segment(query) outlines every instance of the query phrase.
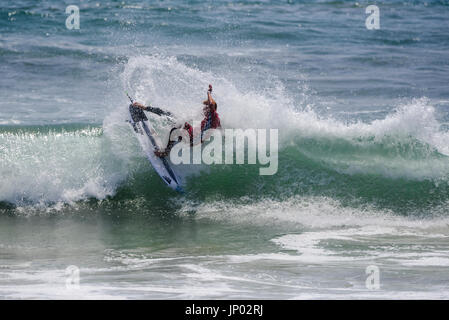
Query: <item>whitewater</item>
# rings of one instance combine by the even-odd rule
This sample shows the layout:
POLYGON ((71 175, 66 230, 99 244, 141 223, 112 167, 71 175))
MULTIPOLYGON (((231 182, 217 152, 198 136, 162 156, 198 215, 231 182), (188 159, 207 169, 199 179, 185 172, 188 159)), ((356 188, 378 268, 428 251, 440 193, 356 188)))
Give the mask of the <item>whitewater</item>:
MULTIPOLYGON (((187 4, 181 1, 146 3, 87 2, 80 5, 83 20, 79 31, 65 30, 65 4, 55 1, 37 5, 30 1, 8 1, 1 7, 0 34, 0 69, 7 77, 0 78, 0 298, 126 299, 308 299, 449 298, 449 286, 445 280, 449 263, 449 141, 448 40, 444 26, 449 7, 446 1, 378 4, 385 14, 381 30, 369 33, 364 27, 365 3, 308 1, 304 3, 219 1, 187 4), (278 172, 273 176, 261 176, 257 165, 179 165, 175 169, 182 178, 185 194, 179 194, 167 188, 148 162, 126 119, 128 102, 125 91, 138 101, 171 111, 179 122, 201 120, 201 103, 211 82, 222 126, 231 129, 277 129, 279 133, 278 172), (75 290, 66 287, 68 266, 75 266, 80 271, 80 287, 75 290), (380 271, 380 286, 376 290, 366 286, 367 268, 374 266, 380 271), (421 26, 410 31, 409 23, 421 26)), ((172 124, 162 117, 153 118, 164 142, 172 124)))

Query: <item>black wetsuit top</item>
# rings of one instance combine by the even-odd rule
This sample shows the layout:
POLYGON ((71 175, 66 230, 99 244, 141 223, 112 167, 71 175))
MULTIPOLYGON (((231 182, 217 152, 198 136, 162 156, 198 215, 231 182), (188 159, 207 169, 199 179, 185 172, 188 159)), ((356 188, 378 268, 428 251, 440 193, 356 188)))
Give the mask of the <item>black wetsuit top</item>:
POLYGON ((147 106, 143 109, 145 110, 156 114, 160 116, 162 115, 171 116, 173 115, 170 112, 166 111, 165 111, 157 107, 147 106))

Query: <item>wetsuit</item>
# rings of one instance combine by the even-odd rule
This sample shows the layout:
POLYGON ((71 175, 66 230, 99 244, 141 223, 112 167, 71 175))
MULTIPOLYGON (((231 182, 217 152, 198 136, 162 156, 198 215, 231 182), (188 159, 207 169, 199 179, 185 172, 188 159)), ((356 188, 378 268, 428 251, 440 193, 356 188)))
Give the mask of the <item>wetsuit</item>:
POLYGON ((215 111, 211 111, 213 112, 208 112, 207 116, 202 120, 201 125, 201 140, 203 143, 203 133, 209 129, 216 129, 221 127, 220 119, 217 112, 215 111))
MULTIPOLYGON (((220 119, 216 111, 212 111, 207 114, 201 123, 201 142, 203 142, 203 133, 209 129, 216 129, 221 127, 220 119)), ((169 135, 169 141, 166 148, 165 147, 164 156, 168 155, 169 152, 175 144, 182 141, 182 137, 178 137, 178 141, 174 141, 170 140, 171 134, 175 130, 179 128, 172 128, 169 135)), ((185 122, 183 129, 187 130, 189 135, 190 141, 190 146, 193 147, 193 127, 187 122, 185 122)))
POLYGON ((148 111, 156 114, 160 116, 164 115, 168 116, 172 116, 173 115, 169 112, 161 109, 157 107, 147 106, 143 108, 146 111, 148 111))

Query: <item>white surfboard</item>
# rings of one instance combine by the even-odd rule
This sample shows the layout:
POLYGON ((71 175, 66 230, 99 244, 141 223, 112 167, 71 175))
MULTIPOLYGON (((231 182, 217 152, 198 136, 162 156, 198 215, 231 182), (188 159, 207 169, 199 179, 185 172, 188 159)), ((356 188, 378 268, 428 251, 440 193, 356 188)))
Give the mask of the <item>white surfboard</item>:
POLYGON ((137 137, 143 150, 154 169, 166 184, 172 189, 182 193, 184 192, 181 186, 181 181, 173 169, 168 159, 157 157, 153 152, 160 149, 161 143, 159 138, 153 127, 142 109, 129 105, 129 121, 133 129, 133 131, 137 137))

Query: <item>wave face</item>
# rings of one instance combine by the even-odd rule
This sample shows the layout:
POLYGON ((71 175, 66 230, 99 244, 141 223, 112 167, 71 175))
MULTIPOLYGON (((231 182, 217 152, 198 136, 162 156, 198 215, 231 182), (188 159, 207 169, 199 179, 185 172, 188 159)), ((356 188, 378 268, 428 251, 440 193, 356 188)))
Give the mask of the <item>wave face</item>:
MULTIPOLYGON (((448 34, 449 0, 375 1, 380 10, 380 30, 365 29, 367 3, 345 0, 261 0, 70 1, 1 0, 0 11, 0 279, 0 297, 18 299, 106 299, 370 299, 448 299, 447 270, 449 263, 449 39, 448 34), (211 82, 224 128, 279 129, 279 171, 273 176, 259 176, 259 165, 176 166, 186 192, 181 195, 166 187, 147 160, 126 119, 129 102, 124 91, 141 102, 172 111, 180 121, 201 120, 201 103, 211 82), (74 4, 80 8, 80 30, 67 30, 65 7, 74 4), (68 291, 66 278, 75 265, 80 269, 80 289, 68 291), (368 272, 374 265, 380 272, 380 290, 367 290, 368 272)), ((152 118, 164 141, 171 125, 162 117, 152 118)))
MULTIPOLYGON (((448 200, 449 154, 447 75, 447 33, 442 27, 449 9, 447 1, 382 4, 382 28, 377 32, 365 32, 363 5, 346 1, 239 2, 217 1, 213 3, 176 1, 133 5, 113 2, 80 4, 82 28, 74 32, 64 29, 66 4, 52 1, 38 5, 25 1, 6 1, 0 12, 6 19, 0 20, 0 70, 7 76, 0 78, 0 210, 71 210, 79 206, 90 208, 152 208, 173 213, 191 205, 193 211, 205 201, 220 206, 224 202, 233 203, 238 207, 249 202, 256 207, 265 201, 288 204, 299 197, 307 199, 326 199, 341 206, 363 209, 367 207, 407 215, 445 215, 448 200), (125 121, 127 101, 123 91, 127 91, 138 100, 168 109, 184 121, 201 120, 201 102, 209 82, 213 84, 223 126, 227 128, 279 128, 279 172, 273 176, 260 177, 257 165, 179 167, 187 193, 180 197, 166 189, 145 159, 135 138, 125 121), (407 11, 407 19, 398 13, 407 11)), ((160 119, 158 125, 164 139, 169 125, 160 119)))
MULTIPOLYGON (((319 116, 312 108, 298 109, 294 101, 288 98, 284 87, 280 84, 268 94, 258 91, 241 91, 228 79, 190 67, 172 57, 156 55, 131 57, 120 75, 123 87, 139 100, 168 108, 183 120, 200 119, 202 88, 212 81, 219 90, 216 94, 223 125, 228 128, 279 128, 279 170, 274 176, 260 176, 257 165, 184 166, 178 169, 185 182, 187 194, 179 197, 164 186, 145 159, 135 138, 126 122, 126 103, 115 108, 100 126, 89 125, 5 126, 0 130, 2 183, 0 187, 0 201, 17 206, 45 208, 76 204, 84 200, 106 201, 105 206, 124 201, 131 205, 137 198, 147 206, 170 209, 167 203, 174 199, 195 203, 206 201, 234 201, 236 205, 244 199, 253 199, 254 205, 263 200, 288 201, 299 196, 332 198, 343 205, 376 207, 403 214, 428 215, 444 213, 449 199, 449 135, 437 121, 435 109, 427 98, 415 99, 398 106, 383 119, 374 120, 369 123, 357 121, 348 124, 332 118, 319 116)), ((169 125, 160 119, 156 119, 162 132, 167 132, 169 125)))

